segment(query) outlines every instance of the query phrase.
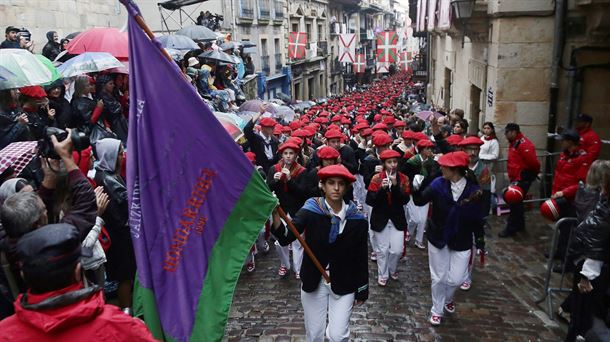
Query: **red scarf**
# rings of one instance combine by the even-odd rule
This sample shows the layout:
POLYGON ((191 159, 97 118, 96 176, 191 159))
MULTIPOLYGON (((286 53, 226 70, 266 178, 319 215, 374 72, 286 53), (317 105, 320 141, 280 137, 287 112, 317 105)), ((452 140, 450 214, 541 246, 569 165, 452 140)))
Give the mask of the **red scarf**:
MULTIPOLYGON (((306 169, 296 162, 295 162, 289 167, 291 179, 295 179, 297 177, 306 170, 306 169)), ((274 168, 276 172, 282 172, 282 170, 285 166, 285 162, 281 161, 279 163, 274 165, 274 168)), ((283 173, 280 179, 280 180, 280 181, 284 183, 284 191, 288 193, 288 189, 286 177, 283 173)))

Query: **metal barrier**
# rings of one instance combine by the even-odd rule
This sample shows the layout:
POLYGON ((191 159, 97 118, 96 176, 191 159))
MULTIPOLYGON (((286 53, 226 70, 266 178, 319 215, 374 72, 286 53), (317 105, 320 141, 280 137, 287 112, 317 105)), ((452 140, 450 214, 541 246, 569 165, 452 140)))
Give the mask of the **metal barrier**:
POLYGON ((567 293, 571 292, 571 287, 564 287, 566 263, 568 255, 567 250, 564 254, 562 262, 562 270, 559 285, 559 287, 551 287, 551 279, 555 262, 554 256, 556 252, 560 232, 560 228, 564 225, 572 225, 569 235, 567 246, 569 246, 571 242, 573 233, 578 223, 577 218, 562 218, 556 222, 553 228, 553 231, 547 264, 547 271, 545 276, 544 291, 541 297, 534 302, 537 304, 541 304, 546 298, 547 302, 548 311, 547 313, 550 319, 554 321, 554 313, 552 299, 552 295, 555 293, 567 293))
MULTIPOLYGON (((560 152, 552 153, 546 152, 537 156, 541 164, 541 170, 536 181, 533 182, 528 192, 528 195, 523 203, 538 203, 547 200, 550 194, 552 188, 553 174, 560 152)), ((507 174, 507 159, 503 158, 493 162, 486 162, 493 176, 494 183, 492 187, 492 194, 496 194, 497 204, 496 214, 499 216, 507 212, 507 205, 503 202, 502 190, 511 184, 507 174)))

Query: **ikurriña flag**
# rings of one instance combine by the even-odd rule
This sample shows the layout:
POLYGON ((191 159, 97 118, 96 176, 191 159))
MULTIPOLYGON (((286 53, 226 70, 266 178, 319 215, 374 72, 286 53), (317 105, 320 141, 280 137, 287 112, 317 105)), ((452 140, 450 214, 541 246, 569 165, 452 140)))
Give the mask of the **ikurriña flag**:
POLYGON ((121 0, 129 11, 129 24, 130 104, 127 177, 129 207, 129 221, 138 269, 134 299, 134 312, 143 316, 147 325, 156 338, 165 340, 186 341, 222 341, 237 279, 252 244, 277 202, 260 176, 195 91, 186 81, 175 63, 165 58, 156 42, 149 39, 138 25, 135 18, 140 12, 131 0, 121 0))

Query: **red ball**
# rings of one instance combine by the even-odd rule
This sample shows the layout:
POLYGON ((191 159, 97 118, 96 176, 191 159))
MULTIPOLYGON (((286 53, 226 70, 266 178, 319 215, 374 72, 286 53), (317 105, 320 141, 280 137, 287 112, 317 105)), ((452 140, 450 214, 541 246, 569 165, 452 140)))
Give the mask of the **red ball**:
POLYGON ((547 218, 551 221, 557 221, 560 217, 560 211, 559 207, 554 199, 549 199, 542 203, 540 207, 540 211, 543 217, 547 218))
POLYGON ((515 204, 523 201, 524 197, 524 192, 521 187, 520 187, 516 185, 509 185, 505 190, 503 195, 504 201, 508 204, 515 204))

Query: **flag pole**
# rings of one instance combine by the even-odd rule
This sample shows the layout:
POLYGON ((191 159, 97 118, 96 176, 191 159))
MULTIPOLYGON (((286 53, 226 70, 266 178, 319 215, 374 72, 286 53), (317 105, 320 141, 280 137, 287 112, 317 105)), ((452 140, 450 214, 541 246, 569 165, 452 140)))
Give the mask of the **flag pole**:
POLYGON ((330 278, 324 267, 320 263, 313 253, 312 251, 294 225, 291 219, 287 216, 282 207, 278 205, 276 209, 279 215, 286 223, 293 234, 298 240, 301 244, 305 252, 313 262, 315 266, 322 275, 327 283, 331 282, 330 278))
MULTIPOLYGON (((155 36, 153 32, 150 29, 143 18, 139 13, 135 13, 134 17, 139 27, 146 33, 150 40, 154 40, 155 36)), ((172 58, 166 50, 162 48, 160 48, 160 49, 163 54, 169 61, 173 63, 173 59, 172 58)), ((119 0, 127 7, 129 6, 128 2, 131 2, 131 0, 119 0)), ((155 45, 159 47, 159 46, 155 44, 155 45)))

